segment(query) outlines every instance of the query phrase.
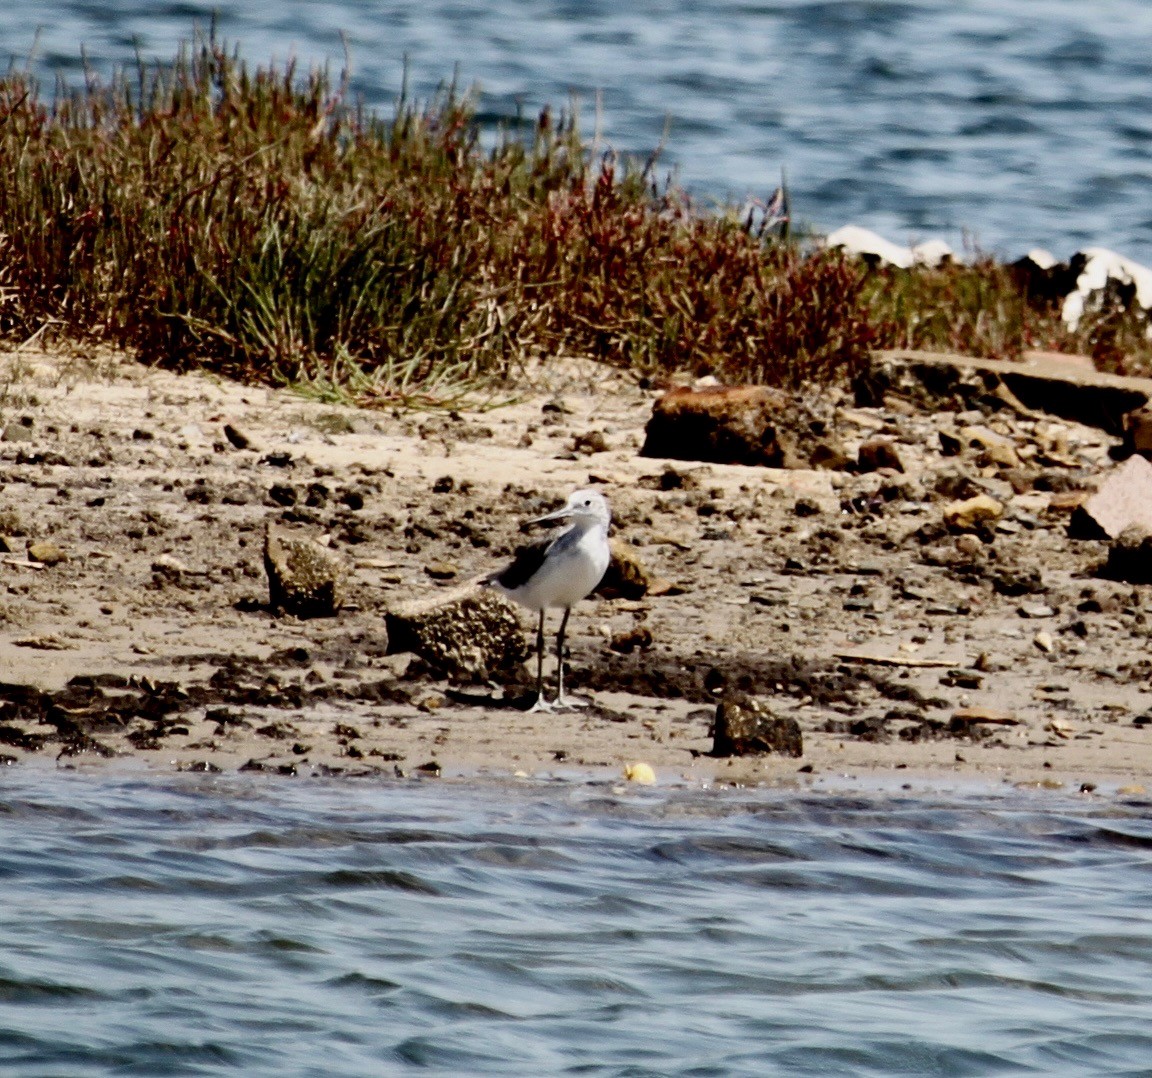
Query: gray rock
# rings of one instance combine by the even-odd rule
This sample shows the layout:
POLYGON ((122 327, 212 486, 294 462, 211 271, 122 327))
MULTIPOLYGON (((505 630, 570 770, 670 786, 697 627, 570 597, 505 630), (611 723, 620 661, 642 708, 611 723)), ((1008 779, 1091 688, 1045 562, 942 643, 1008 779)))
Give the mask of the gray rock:
POLYGON ((0 436, 6 442, 33 443, 36 439, 36 435, 30 423, 18 422, 6 424, 0 436))
POLYGON ((493 590, 469 585, 446 593, 441 592, 394 607, 386 612, 389 653, 412 652, 451 677, 467 680, 484 680, 498 673, 512 670, 528 656, 529 651, 516 609, 508 599, 493 590))
POLYGON ((722 757, 758 754, 775 754, 799 758, 803 753, 802 731, 794 718, 775 717, 760 700, 740 694, 734 694, 726 698, 719 704, 714 725, 712 755, 722 757))
POLYGON ((264 562, 268 578, 270 606, 275 610, 303 618, 333 616, 343 604, 346 591, 347 568, 343 560, 333 551, 310 539, 293 537, 284 534, 270 521, 265 534, 264 562))

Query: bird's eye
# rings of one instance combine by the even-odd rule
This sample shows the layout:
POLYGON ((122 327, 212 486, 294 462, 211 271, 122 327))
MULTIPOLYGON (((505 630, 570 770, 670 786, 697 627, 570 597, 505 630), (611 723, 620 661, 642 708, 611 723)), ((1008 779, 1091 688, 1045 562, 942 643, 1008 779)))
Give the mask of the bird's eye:
POLYGON ((586 499, 583 504, 587 507, 588 507, 592 504, 591 503, 590 499, 586 499))

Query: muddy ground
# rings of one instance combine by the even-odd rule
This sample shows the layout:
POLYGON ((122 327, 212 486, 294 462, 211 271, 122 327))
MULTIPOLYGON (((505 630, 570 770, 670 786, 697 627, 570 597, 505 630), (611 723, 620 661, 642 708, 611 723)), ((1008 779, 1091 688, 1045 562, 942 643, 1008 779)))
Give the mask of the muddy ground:
POLYGON ((848 776, 1027 784, 1135 792, 1152 779, 1148 642, 1152 589, 1102 578, 1106 542, 1068 537, 1070 510, 1109 468, 1116 439, 1100 430, 984 400, 927 405, 890 392, 880 407, 860 408, 846 398, 813 404, 847 455, 878 435, 894 442, 904 473, 789 470, 662 461, 637 455, 657 390, 596 367, 567 364, 539 372, 514 404, 458 414, 353 410, 215 379, 147 369, 119 356, 72 356, 25 351, 4 356, 0 386, 0 531, 8 552, 0 555, 0 751, 6 764, 89 767, 136 761, 161 770, 257 770, 286 775, 487 776, 611 773, 644 760, 663 782, 806 783, 848 776), (389 654, 382 611, 391 604, 458 585, 498 567, 524 537, 518 525, 586 483, 601 483, 614 508, 614 533, 628 542, 664 592, 638 601, 587 599, 570 622, 571 686, 595 702, 568 714, 524 714, 528 669, 509 685, 452 685, 409 654, 389 654), (335 617, 300 621, 270 612, 261 541, 269 517, 296 534, 324 537, 354 566, 349 605, 335 617), (804 733, 804 757, 712 758, 710 729, 719 697, 733 688, 763 696, 775 715, 796 717, 804 733), (942 523, 947 502, 985 491, 1007 506, 1000 520, 961 534, 942 523), (999 435, 990 449, 971 429, 999 435))

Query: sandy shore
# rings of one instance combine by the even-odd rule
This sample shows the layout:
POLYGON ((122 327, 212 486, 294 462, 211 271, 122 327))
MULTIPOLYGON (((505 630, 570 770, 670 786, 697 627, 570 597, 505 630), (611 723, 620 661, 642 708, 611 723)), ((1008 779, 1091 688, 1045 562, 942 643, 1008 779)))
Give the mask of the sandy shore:
POLYGON ((896 475, 671 463, 637 455, 655 393, 597 367, 568 365, 531 385, 514 404, 456 415, 356 411, 206 377, 148 370, 126 360, 23 353, 3 357, 0 534, 5 536, 0 751, 8 763, 56 760, 56 767, 114 766, 130 759, 161 770, 262 770, 277 774, 616 775, 627 762, 648 762, 661 782, 807 784, 847 775, 922 783, 1021 784, 1135 793, 1152 779, 1148 728, 1147 589, 1098 577, 1105 544, 1067 538, 1068 494, 1111 467, 1107 434, 1051 418, 918 411, 897 400, 882 408, 837 407, 834 426, 848 449, 879 433, 896 441, 906 472, 896 475), (569 714, 527 714, 504 703, 498 686, 451 686, 405 654, 388 654, 382 611, 392 603, 456 586, 499 565, 521 539, 518 524, 586 483, 602 483, 615 511, 615 531, 670 591, 638 601, 586 600, 571 619, 572 685, 595 705, 569 714), (354 566, 349 606, 334 618, 297 621, 268 611, 261 538, 267 518, 300 535, 323 537, 354 566), (804 757, 710 758, 710 727, 718 697, 736 687, 762 695, 776 715, 796 717, 804 731, 804 757), (941 507, 962 479, 1001 496, 1008 511, 984 538, 951 535, 940 526, 941 507), (1019 469, 993 467, 977 454, 944 455, 940 435, 972 423, 989 424, 1019 449, 1019 469), (628 638, 651 634, 651 645, 626 652, 628 638))

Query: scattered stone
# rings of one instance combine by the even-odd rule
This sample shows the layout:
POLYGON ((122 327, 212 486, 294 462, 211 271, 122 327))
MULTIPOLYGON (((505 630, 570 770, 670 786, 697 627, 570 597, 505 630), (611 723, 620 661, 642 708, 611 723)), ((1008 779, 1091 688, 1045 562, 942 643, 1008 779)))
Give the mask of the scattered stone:
POLYGON ((1033 641, 1034 645, 1041 651, 1045 653, 1052 653, 1055 649, 1055 640, 1049 632, 1043 630, 1035 634, 1033 641))
POLYGON ((950 717, 949 730, 954 736, 972 736, 974 729, 983 726, 1019 726, 1021 722, 1012 712, 995 708, 974 706, 955 710, 950 717))
POLYGON ((1103 568, 1103 574, 1111 578, 1137 584, 1152 583, 1152 529, 1141 523, 1128 525, 1110 544, 1106 563, 1103 568))
POLYGON ((896 445, 891 439, 878 438, 864 442, 859 448, 857 458, 857 466, 860 473, 873 472, 883 469, 889 469, 903 474, 906 469, 896 445))
POLYGON ((413 652, 437 669, 452 677, 478 681, 513 669, 527 657, 528 650, 517 613, 511 602, 494 590, 469 586, 415 600, 386 611, 388 653, 413 652))
POLYGON ((982 426, 971 426, 961 429, 958 436, 965 444, 978 450, 991 463, 1004 468, 1014 468, 1020 466, 1020 459, 1012 439, 982 426))
POLYGON ((1035 619, 1040 619, 1053 617, 1058 613, 1057 609, 1047 604, 1033 603, 1026 603, 1018 607, 1018 615, 1024 618, 1035 619))
POLYGON ((721 757, 776 753, 783 756, 798 757, 803 755, 802 733, 796 718, 781 718, 774 716, 762 702, 755 698, 740 694, 735 694, 724 699, 718 706, 713 729, 713 742, 712 755, 721 757))
POLYGON ((676 386, 655 402, 652 415, 647 424, 642 456, 788 468, 796 459, 795 449, 781 436, 780 419, 794 404, 789 394, 769 387, 745 385, 741 386, 711 386, 698 389, 676 386))
POLYGON ((615 634, 611 639, 608 646, 611 650, 621 654, 630 654, 636 650, 649 650, 653 644, 653 637, 650 629, 645 625, 641 624, 623 632, 615 634))
POLYGON ((429 563, 424 566, 425 573, 434 580, 446 580, 453 579, 458 575, 458 571, 456 567, 446 562, 439 561, 429 563))
POLYGON ((621 598, 631 600, 636 600, 646 595, 652 582, 652 577, 632 546, 618 537, 611 537, 610 542, 611 558, 608 568, 596 589, 596 594, 609 599, 621 598))
POLYGON ((36 435, 32 428, 30 421, 26 423, 22 421, 6 424, 0 436, 4 441, 18 443, 33 443, 36 439, 36 435))
POLYGON ((151 567, 153 572, 165 573, 179 576, 193 572, 188 565, 169 553, 162 553, 153 560, 151 567))
POLYGON ((265 531, 264 562, 268 578, 270 606, 273 610, 303 618, 333 616, 344 603, 348 567, 336 553, 312 540, 286 536, 270 521, 265 531))
POLYGON ((988 494, 981 494, 970 498, 951 502, 944 507, 943 518, 946 525, 953 530, 969 532, 979 530, 984 526, 997 521, 1004 511, 1002 503, 988 494))
POLYGON ((1070 526, 1078 537, 1091 537, 1094 533, 1114 540, 1131 525, 1138 524, 1152 531, 1152 464, 1141 455, 1131 457, 1108 474, 1095 493, 1085 501, 1081 508, 1074 511, 1070 526))
POLYGON ((234 448, 242 450, 252 448, 253 445, 251 437, 243 430, 230 423, 226 423, 223 428, 223 433, 229 442, 234 448))
POLYGON ((573 440, 572 451, 579 454, 590 455, 607 451, 610 447, 604 434, 600 431, 591 431, 576 435, 573 440))
POLYGON ((52 566, 68 560, 67 554, 54 542, 45 540, 30 542, 27 547, 27 555, 29 559, 47 566, 52 566))

